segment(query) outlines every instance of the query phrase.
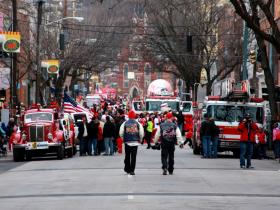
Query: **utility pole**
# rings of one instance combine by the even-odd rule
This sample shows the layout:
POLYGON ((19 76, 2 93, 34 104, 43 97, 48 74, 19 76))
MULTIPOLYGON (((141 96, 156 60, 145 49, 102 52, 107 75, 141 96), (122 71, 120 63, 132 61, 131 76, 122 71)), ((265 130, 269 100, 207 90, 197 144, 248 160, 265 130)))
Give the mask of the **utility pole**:
MULTIPOLYGON (((10 77, 11 75, 10 90, 10 101, 12 110, 14 108, 18 102, 17 91, 17 70, 18 72, 17 66, 18 68, 17 61, 17 53, 11 53, 11 72, 10 77)), ((12 13, 13 31, 16 32, 17 32, 18 28, 17 17, 17 0, 12 0, 12 13)))
POLYGON ((40 86, 41 80, 40 82, 41 72, 40 55, 40 31, 42 20, 42 11, 44 0, 37 0, 38 5, 37 12, 37 29, 36 46, 36 63, 37 67, 36 74, 36 91, 35 89, 36 94, 35 98, 35 102, 38 103, 40 102, 40 86))
POLYGON ((243 39, 243 54, 242 75, 242 80, 247 80, 248 78, 247 59, 248 61, 248 44, 249 34, 249 30, 247 25, 245 21, 244 20, 243 39))

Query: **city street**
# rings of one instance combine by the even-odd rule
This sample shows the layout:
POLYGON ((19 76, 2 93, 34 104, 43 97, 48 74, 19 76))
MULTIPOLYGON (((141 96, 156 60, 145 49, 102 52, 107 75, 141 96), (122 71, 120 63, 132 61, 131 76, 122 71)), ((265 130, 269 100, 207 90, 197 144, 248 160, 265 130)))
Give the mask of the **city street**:
POLYGON ((11 209, 15 210, 46 209, 80 209, 128 209, 213 209, 279 209, 280 201, 280 185, 279 181, 280 171, 280 164, 273 160, 253 160, 254 169, 250 170, 239 169, 239 160, 223 154, 219 159, 202 159, 198 156, 194 156, 189 148, 180 149, 176 147, 175 158, 175 170, 173 175, 162 176, 159 150, 147 150, 145 146, 139 146, 135 176, 126 175, 123 170, 123 164, 124 154, 112 156, 92 156, 82 157, 76 156, 70 159, 58 160, 51 158, 38 159, 30 162, 15 163, 6 159, 0 159, 0 203, 2 210, 11 209))

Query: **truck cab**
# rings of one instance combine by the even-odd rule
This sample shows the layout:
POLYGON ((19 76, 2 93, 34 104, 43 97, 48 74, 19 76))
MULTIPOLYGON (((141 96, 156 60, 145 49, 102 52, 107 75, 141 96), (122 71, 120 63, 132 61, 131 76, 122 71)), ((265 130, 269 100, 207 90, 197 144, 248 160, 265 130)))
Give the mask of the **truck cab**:
POLYGON ((23 161, 24 159, 29 160, 36 156, 41 156, 54 154, 59 159, 63 159, 66 153, 68 157, 73 157, 74 146, 73 137, 72 139, 73 134, 70 129, 70 125, 69 121, 63 118, 58 118, 58 112, 54 109, 43 109, 37 108, 25 111, 22 116, 21 121, 22 128, 15 132, 18 134, 14 135, 18 138, 11 139, 12 144, 13 148, 13 155, 14 161, 23 161))

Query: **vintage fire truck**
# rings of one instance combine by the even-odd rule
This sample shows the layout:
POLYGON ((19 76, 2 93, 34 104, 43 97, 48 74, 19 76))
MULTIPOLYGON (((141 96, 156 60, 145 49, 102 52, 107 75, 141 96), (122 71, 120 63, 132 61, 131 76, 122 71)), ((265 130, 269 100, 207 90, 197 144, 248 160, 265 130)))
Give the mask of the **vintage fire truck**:
POLYGON ((31 160, 32 157, 39 156, 55 154, 57 157, 57 159, 63 159, 67 155, 68 157, 72 157, 76 150, 75 147, 75 134, 74 132, 73 121, 71 120, 69 115, 65 115, 59 118, 58 113, 55 109, 43 109, 39 108, 33 108, 24 112, 21 118, 21 122, 22 126, 21 130, 18 130, 16 135, 14 139, 11 139, 13 152, 13 157, 15 161, 31 160))
POLYGON ((234 83, 233 86, 230 86, 230 90, 226 95, 227 97, 223 98, 220 96, 208 96, 204 102, 203 107, 194 111, 193 143, 193 154, 200 154, 202 147, 201 148, 200 128, 201 124, 204 119, 204 114, 207 114, 207 116, 214 119, 215 123, 220 129, 218 151, 232 151, 235 156, 239 156, 239 144, 241 135, 237 128, 240 121, 244 119, 244 115, 249 112, 252 117, 252 120, 257 123, 258 127, 262 127, 266 129, 269 115, 268 103, 262 99, 258 98, 254 98, 250 97, 249 92, 249 86, 248 82, 244 81, 240 83, 234 83))
POLYGON ((170 110, 177 112, 180 110, 181 99, 176 96, 175 95, 171 86, 169 82, 165 80, 161 79, 157 79, 150 83, 149 88, 148 86, 147 96, 145 100, 145 110, 150 113, 155 112, 161 112, 165 111, 170 110))

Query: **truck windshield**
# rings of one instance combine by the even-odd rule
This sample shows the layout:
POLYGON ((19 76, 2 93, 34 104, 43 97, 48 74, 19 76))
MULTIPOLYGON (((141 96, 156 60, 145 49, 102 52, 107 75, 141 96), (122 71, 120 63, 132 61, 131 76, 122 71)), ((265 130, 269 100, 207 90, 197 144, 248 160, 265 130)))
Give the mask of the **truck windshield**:
POLYGON ((183 107, 182 112, 190 112, 191 111, 192 103, 185 102, 184 104, 183 102, 183 106, 182 109, 183 107))
POLYGON ((252 120, 258 123, 262 123, 263 117, 263 109, 260 107, 241 106, 225 105, 211 105, 207 107, 207 112, 208 116, 214 118, 215 121, 219 121, 232 122, 237 121, 237 122, 241 121, 244 117, 246 113, 250 113, 251 117, 252 115, 252 120))
POLYGON ((26 114, 24 118, 24 122, 27 123, 39 121, 53 121, 53 114, 51 113, 37 112, 39 113, 34 113, 26 114))
POLYGON ((161 106, 162 102, 160 101, 147 101, 146 104, 146 111, 159 111, 161 110, 161 106))
POLYGON ((172 111, 179 111, 179 102, 177 101, 165 101, 162 103, 167 103, 169 107, 170 107, 172 111))
POLYGON ((133 109, 136 111, 142 111, 143 110, 143 106, 141 102, 133 102, 133 109))
POLYGON ((179 102, 177 101, 146 101, 146 111, 161 111, 161 106, 163 103, 167 103, 171 110, 175 111, 179 111, 179 102))

